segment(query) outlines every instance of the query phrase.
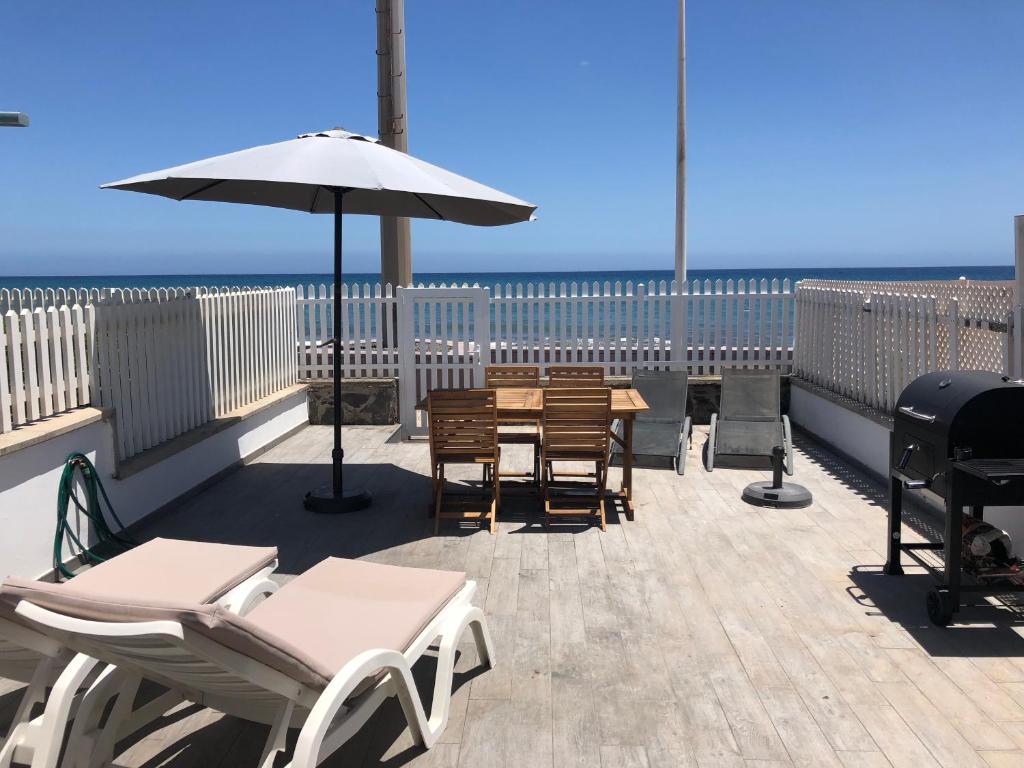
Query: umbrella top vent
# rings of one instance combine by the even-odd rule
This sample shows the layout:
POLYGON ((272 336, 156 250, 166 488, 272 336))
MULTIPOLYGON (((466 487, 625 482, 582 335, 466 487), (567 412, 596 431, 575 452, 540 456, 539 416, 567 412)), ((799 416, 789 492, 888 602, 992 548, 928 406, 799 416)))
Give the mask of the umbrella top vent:
POLYGON ((374 143, 379 143, 379 139, 350 132, 338 127, 330 130, 312 133, 300 134, 297 138, 301 139, 308 138, 337 138, 359 140, 374 143))

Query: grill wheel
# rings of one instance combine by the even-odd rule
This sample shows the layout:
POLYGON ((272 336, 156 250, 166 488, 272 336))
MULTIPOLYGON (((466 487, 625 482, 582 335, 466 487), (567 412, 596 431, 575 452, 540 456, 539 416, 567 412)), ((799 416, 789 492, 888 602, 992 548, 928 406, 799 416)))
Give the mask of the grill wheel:
POLYGON ((950 593, 933 586, 928 592, 926 601, 928 617, 935 625, 946 628, 952 619, 954 608, 953 602, 950 593))

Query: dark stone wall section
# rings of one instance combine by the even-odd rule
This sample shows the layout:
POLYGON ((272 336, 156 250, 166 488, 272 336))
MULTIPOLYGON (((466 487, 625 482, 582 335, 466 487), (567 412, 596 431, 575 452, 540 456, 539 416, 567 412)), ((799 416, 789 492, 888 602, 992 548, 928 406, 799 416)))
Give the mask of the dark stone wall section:
MULTIPOLYGON (((343 381, 343 423, 354 425, 377 425, 396 424, 399 419, 398 390, 397 379, 367 378, 343 381)), ((688 411, 692 416, 694 424, 709 424, 711 414, 717 411, 720 391, 720 378, 716 376, 690 376, 688 390, 688 411)), ((310 424, 331 424, 333 420, 333 398, 331 381, 309 381, 308 400, 310 424)), ((790 385, 789 376, 783 375, 782 380, 782 411, 788 414, 790 395, 790 385)), ((609 386, 624 388, 629 386, 630 377, 610 377, 606 380, 609 386)))
MULTIPOLYGON (((399 417, 398 392, 397 380, 392 378, 345 379, 342 383, 342 422, 348 425, 385 425, 398 423, 399 417)), ((331 381, 315 381, 309 381, 308 398, 309 419, 311 424, 328 425, 333 424, 333 386, 331 381)))

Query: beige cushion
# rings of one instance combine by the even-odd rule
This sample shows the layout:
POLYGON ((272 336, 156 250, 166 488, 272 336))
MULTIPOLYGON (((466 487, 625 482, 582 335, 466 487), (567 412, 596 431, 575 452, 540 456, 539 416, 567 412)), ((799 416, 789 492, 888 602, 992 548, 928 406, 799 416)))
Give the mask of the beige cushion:
POLYGON ((273 563, 278 554, 277 547, 258 547, 195 541, 155 538, 80 573, 63 585, 68 591, 79 594, 103 594, 109 597, 143 603, 154 600, 184 603, 204 603, 214 601, 259 571, 273 563))
POLYGON ((409 568, 330 558, 297 577, 254 609, 246 619, 217 606, 155 601, 138 602, 103 594, 72 593, 61 585, 11 578, 0 585, 0 600, 14 605, 22 599, 51 610, 81 619, 116 622, 170 620, 263 663, 307 686, 322 688, 346 662, 365 649, 388 648, 402 652, 465 583, 465 574, 409 568))
POLYGON ((465 584, 465 573, 401 567, 348 559, 328 558, 286 584, 273 596, 256 607, 247 617, 250 622, 276 637, 302 649, 316 670, 330 679, 351 659, 366 650, 382 648, 404 652, 424 628, 465 584))
MULTIPOLYGON (((101 594, 72 593, 61 585, 10 577, 0 585, 0 601, 14 605, 23 600, 63 615, 86 620, 105 622, 171 621, 181 623, 186 628, 280 671, 303 684, 318 688, 326 685, 327 679, 317 671, 301 651, 249 624, 246 620, 216 604, 194 604, 160 601, 134 602, 130 599, 101 594)), ((116 659, 97 652, 99 658, 116 664, 116 659)))
MULTIPOLYGON (((114 601, 141 603, 160 601, 183 603, 201 603, 212 602, 275 561, 278 555, 277 547, 258 547, 172 539, 155 538, 81 572, 72 579, 60 584, 59 588, 74 594, 101 594, 114 601)), ((16 623, 25 624, 14 612, 14 603, 2 599, 0 603, 0 617, 16 623)))

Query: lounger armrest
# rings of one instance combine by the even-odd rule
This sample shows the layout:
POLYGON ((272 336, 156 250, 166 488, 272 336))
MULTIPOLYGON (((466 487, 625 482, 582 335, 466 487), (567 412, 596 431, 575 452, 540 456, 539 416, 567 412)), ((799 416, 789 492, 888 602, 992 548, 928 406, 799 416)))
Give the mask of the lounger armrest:
POLYGON ((788 415, 783 415, 782 418, 784 432, 785 462, 785 470, 786 474, 792 476, 794 473, 794 451, 793 446, 791 425, 788 415))
POLYGON ((177 621, 161 620, 130 622, 114 622, 98 621, 76 618, 38 606, 25 600, 21 600, 15 609, 16 613, 29 621, 46 629, 48 635, 52 632, 53 636, 64 640, 69 634, 102 640, 123 637, 132 637, 140 635, 162 635, 171 636, 181 640, 184 634, 182 625, 177 621))
POLYGON ((714 467, 714 457, 718 415, 719 414, 713 413, 710 418, 708 436, 706 444, 706 449, 705 466, 708 472, 713 471, 714 467))
POLYGON ((233 588, 214 602, 223 606, 228 610, 239 615, 246 615, 257 603, 261 596, 270 596, 278 590, 279 584, 269 578, 279 565, 276 558, 272 563, 233 588))

